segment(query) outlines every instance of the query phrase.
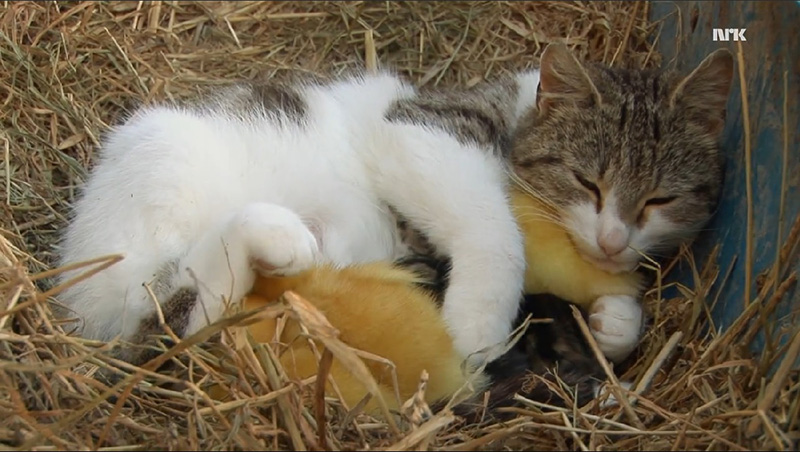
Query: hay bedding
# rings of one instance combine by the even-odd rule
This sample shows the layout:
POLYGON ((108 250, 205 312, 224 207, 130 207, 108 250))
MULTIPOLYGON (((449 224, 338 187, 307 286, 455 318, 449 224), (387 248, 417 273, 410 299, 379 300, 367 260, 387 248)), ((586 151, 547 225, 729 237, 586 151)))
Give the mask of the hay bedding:
MULTIPOLYGON (((91 165, 104 130, 137 104, 191 95, 233 78, 280 75, 286 68, 333 75, 363 63, 372 68, 376 61, 397 68, 419 84, 474 84, 482 78, 534 64, 547 42, 565 39, 582 57, 610 63, 652 67, 661 61, 647 41, 658 29, 647 21, 647 4, 599 2, 573 3, 448 3, 160 2, 3 3, 0 7, 0 148, 3 152, 0 221, 0 444, 12 448, 259 449, 477 449, 781 449, 797 447, 800 380, 788 368, 800 351, 800 337, 795 333, 787 346, 753 357, 745 351, 760 325, 750 320, 772 308, 796 277, 785 272, 766 274, 761 295, 724 334, 715 333, 705 308, 716 299, 710 284, 724 278, 713 256, 697 265, 694 287, 683 288, 680 298, 663 300, 657 287, 647 297, 655 321, 636 357, 628 365, 623 377, 636 379, 639 398, 626 407, 601 410, 597 405, 558 410, 525 401, 512 422, 468 426, 445 411, 423 419, 424 406, 410 405, 409 415, 390 425, 346 410, 336 401, 313 398, 313 382, 286 382, 269 346, 250 347, 232 332, 224 337, 228 358, 224 363, 199 346, 186 340, 168 354, 181 357, 191 383, 181 391, 167 385, 176 378, 117 363, 104 354, 109 345, 68 337, 54 321, 48 304, 60 289, 52 286, 55 240, 67 221, 68 207, 91 165), (116 366, 126 378, 111 389, 91 377, 97 369, 116 366), (204 390, 212 381, 227 386, 236 400, 220 404, 209 399, 204 390), (772 377, 765 372, 770 365, 780 366, 772 377)), ((324 320, 305 312, 311 334, 324 334, 324 320)), ((784 256, 797 251, 799 225, 788 236, 784 256)), ((112 264, 114 259, 99 257, 86 271, 112 264)), ((284 308, 302 314, 302 303, 295 301, 284 308)), ((683 252, 679 265, 695 265, 691 256, 683 252)), ((217 331, 227 325, 215 325, 204 333, 217 331)), ((660 271, 666 278, 672 265, 660 271)), ((568 390, 555 388, 568 398, 568 390)))

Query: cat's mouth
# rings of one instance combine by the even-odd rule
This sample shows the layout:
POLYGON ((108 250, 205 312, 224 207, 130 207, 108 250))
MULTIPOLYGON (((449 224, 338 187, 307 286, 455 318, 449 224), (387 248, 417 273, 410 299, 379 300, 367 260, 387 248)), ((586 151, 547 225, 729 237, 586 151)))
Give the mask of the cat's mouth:
POLYGON ((636 263, 631 264, 628 260, 624 260, 614 259, 614 257, 608 257, 602 258, 591 252, 591 250, 587 250, 581 245, 580 241, 575 239, 571 234, 567 234, 570 241, 581 258, 603 271, 610 273, 620 273, 632 271, 635 267, 636 263))
POLYGON ((638 264, 638 258, 636 254, 631 254, 630 249, 626 249, 610 257, 600 249, 599 245, 595 245, 594 233, 583 233, 587 231, 592 231, 594 228, 586 225, 592 225, 593 221, 587 221, 586 217, 592 217, 594 207, 586 209, 579 206, 564 216, 564 223, 568 238, 573 248, 583 260, 601 270, 611 274, 630 272, 634 270, 638 264), (584 210, 592 210, 589 214, 584 210))

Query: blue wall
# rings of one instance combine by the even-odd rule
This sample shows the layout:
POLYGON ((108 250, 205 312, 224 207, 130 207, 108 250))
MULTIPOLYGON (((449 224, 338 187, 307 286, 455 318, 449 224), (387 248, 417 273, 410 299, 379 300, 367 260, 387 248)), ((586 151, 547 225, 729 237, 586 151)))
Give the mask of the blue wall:
MULTIPOLYGON (((724 46, 736 55, 738 47, 736 42, 715 42, 712 38, 712 28, 746 28, 746 42, 742 42, 751 127, 753 204, 754 208, 752 292, 748 298, 753 299, 756 293, 756 276, 769 269, 776 260, 776 248, 782 244, 800 210, 800 110, 797 104, 800 92, 800 2, 724 1, 655 2, 650 2, 651 20, 660 20, 663 28, 657 45, 665 63, 685 71, 694 67, 713 50, 724 46), (784 207, 783 236, 781 242, 777 240, 783 162, 783 102, 787 95, 789 100, 788 128, 789 132, 788 185, 784 207), (789 91, 784 93, 784 71, 788 71, 789 91)), ((720 274, 709 298, 714 298, 727 271, 732 271, 720 294, 712 315, 717 328, 726 328, 741 314, 744 307, 747 212, 744 133, 738 61, 722 144, 726 153, 727 179, 721 206, 708 231, 703 233, 693 249, 698 266, 717 242, 721 244, 719 258, 720 274)), ((774 330, 790 327, 796 319, 788 314, 800 310, 800 292, 795 285, 769 322, 774 330)), ((688 269, 681 269, 679 278, 693 287, 688 269)), ((800 263, 796 256, 786 265, 800 272, 800 263)), ((754 345, 756 349, 764 346, 763 334, 754 345)))

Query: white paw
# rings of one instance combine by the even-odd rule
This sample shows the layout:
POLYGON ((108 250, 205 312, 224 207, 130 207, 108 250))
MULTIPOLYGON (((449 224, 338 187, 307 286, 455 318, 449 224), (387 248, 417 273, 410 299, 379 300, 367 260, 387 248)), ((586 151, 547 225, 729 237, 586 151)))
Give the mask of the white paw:
POLYGON ((291 275, 310 268, 315 262, 319 253, 319 247, 317 239, 299 217, 290 210, 274 204, 255 203, 249 205, 239 212, 234 220, 237 233, 241 234, 242 243, 245 245, 250 263, 255 270, 266 275, 291 275))
POLYGON ((511 329, 511 323, 506 315, 498 310, 490 311, 479 306, 468 305, 467 298, 459 298, 452 294, 447 295, 453 295, 449 300, 446 295, 443 313, 452 337, 454 347, 459 354, 467 359, 467 363, 472 369, 492 361, 501 356, 505 351, 511 329))
POLYGON ((236 304, 252 288, 256 272, 279 275, 289 275, 305 270, 314 264, 318 254, 317 240, 296 214, 286 208, 266 203, 254 203, 245 207, 214 229, 208 231, 192 248, 179 265, 178 287, 196 287, 200 295, 200 301, 192 312, 186 332, 190 335, 210 322, 216 321, 223 313, 226 300, 236 304))
MULTIPOLYGON (((609 393, 607 398, 601 402, 600 407, 602 408, 606 408, 614 406, 619 405, 618 400, 610 390, 608 384, 598 384, 595 388, 595 398, 599 398, 605 394, 605 393, 609 393)), ((630 390, 634 383, 623 381, 619 381, 620 386, 626 390, 630 390)))
POLYGON ((610 361, 617 363, 623 361, 638 345, 641 333, 643 312, 640 304, 635 298, 625 295, 618 295, 614 296, 604 296, 597 299, 591 306, 589 316, 589 327, 601 350, 610 361))

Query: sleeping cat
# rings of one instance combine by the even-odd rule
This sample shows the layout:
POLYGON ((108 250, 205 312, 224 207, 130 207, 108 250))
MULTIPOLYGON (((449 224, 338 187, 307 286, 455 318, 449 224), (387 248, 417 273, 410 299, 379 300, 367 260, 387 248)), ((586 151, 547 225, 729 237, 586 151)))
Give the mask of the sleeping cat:
MULTIPOLYGON (((145 107, 111 131, 76 207, 63 244, 62 263, 67 264, 111 253, 124 253, 124 261, 62 292, 61 299, 82 321, 81 335, 99 339, 132 338, 155 309, 143 283, 149 283, 165 311, 181 313, 172 325, 177 334, 187 336, 221 315, 227 301, 238 302, 251 288, 257 275, 293 275, 319 264, 343 266, 376 261, 394 261, 412 253, 415 244, 403 239, 403 231, 414 230, 438 256, 446 256, 452 262, 441 314, 460 357, 491 348, 506 339, 518 311, 525 273, 524 242, 508 203, 509 168, 520 186, 554 208, 582 258, 609 272, 633 271, 641 254, 665 249, 691 237, 709 219, 716 203, 722 171, 716 140, 721 130, 732 70, 731 55, 723 50, 711 54, 690 76, 621 70, 580 63, 563 45, 552 45, 542 55, 541 67, 470 91, 419 92, 393 74, 361 75, 329 83, 238 84, 194 105, 145 107)), ((610 293, 591 302, 591 327, 604 353, 618 361, 638 342, 642 311, 633 295, 610 293)))
MULTIPOLYGON (((146 107, 110 131, 68 227, 62 253, 64 264, 112 253, 124 253, 124 261, 62 292, 61 301, 80 317, 83 336, 104 340, 133 338, 141 321, 155 309, 143 283, 150 282, 159 303, 180 305, 187 313, 175 332, 187 336, 220 316, 227 300, 237 302, 252 286, 256 272, 266 275, 291 275, 319 263, 340 266, 376 261, 393 261, 409 253, 397 229, 398 215, 425 235, 436 248, 452 258, 453 268, 443 313, 458 352, 465 356, 501 342, 510 331, 522 289, 524 266, 522 240, 507 203, 505 164, 495 146, 495 134, 479 135, 490 127, 502 134, 515 121, 513 104, 489 117, 475 116, 465 107, 449 113, 434 110, 433 115, 442 115, 441 127, 423 117, 430 111, 413 109, 418 96, 413 86, 387 73, 355 76, 326 84, 304 81, 294 85, 235 85, 195 105, 146 107)), ((536 85, 536 73, 524 76, 526 84, 536 85)), ((63 279, 75 277, 78 272, 66 272, 63 279)))

